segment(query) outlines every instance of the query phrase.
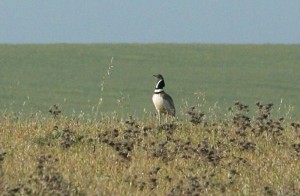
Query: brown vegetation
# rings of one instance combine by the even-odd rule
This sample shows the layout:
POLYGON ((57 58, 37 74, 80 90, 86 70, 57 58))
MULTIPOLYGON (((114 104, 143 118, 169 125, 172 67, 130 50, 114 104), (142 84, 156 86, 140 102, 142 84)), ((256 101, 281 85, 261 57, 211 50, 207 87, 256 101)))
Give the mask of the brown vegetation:
POLYGON ((236 102, 225 119, 212 121, 197 107, 190 108, 187 112, 189 120, 183 121, 171 122, 157 126, 155 118, 140 121, 130 117, 124 120, 111 116, 103 116, 97 120, 64 117, 57 106, 52 108, 48 117, 34 116, 24 119, 20 119, 16 116, 2 116, 0 120, 0 195, 32 194, 51 195, 178 195, 228 194, 259 195, 300 195, 300 168, 299 160, 300 154, 300 122, 286 123, 284 118, 273 119, 271 114, 273 105, 257 103, 254 117, 249 118, 249 106, 236 102))

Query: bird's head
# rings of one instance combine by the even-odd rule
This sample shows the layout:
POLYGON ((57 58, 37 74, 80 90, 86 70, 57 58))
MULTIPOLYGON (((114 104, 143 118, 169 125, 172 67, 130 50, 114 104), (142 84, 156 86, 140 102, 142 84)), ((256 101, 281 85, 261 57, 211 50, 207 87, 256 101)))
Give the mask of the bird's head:
POLYGON ((159 80, 164 80, 163 76, 160 74, 156 74, 158 75, 152 75, 155 77, 159 80))

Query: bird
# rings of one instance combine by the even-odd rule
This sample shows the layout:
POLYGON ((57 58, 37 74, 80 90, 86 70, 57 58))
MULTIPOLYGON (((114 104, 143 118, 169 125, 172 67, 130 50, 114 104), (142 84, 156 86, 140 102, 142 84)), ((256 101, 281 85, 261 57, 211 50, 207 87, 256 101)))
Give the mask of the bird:
POLYGON ((152 100, 156 109, 158 114, 159 123, 160 125, 161 116, 162 112, 164 114, 170 115, 175 117, 175 112, 176 114, 175 106, 172 97, 166 93, 163 89, 165 86, 165 84, 163 76, 160 74, 156 74, 158 75, 152 75, 157 78, 157 81, 155 87, 154 93, 152 97, 152 100))

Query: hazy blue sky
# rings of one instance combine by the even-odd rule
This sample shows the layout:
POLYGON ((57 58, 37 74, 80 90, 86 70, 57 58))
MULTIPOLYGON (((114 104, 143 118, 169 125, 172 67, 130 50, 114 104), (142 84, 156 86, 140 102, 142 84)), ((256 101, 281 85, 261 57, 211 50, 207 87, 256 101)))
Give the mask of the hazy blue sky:
POLYGON ((33 0, 0 0, 0 43, 117 43, 121 42, 132 43, 172 42, 181 43, 300 43, 300 0, 148 0, 33 0))

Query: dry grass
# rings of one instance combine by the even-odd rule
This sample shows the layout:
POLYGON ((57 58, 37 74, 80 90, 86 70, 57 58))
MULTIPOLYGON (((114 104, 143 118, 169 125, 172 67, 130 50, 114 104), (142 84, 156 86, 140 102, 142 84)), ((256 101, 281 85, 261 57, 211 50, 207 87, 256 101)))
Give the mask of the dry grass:
POLYGON ((195 106, 187 111, 188 120, 178 121, 157 126, 155 118, 149 115, 149 119, 137 120, 132 117, 125 119, 119 119, 115 116, 103 116, 96 120, 85 119, 84 117, 66 117, 54 112, 60 110, 55 106, 49 116, 43 116, 39 114, 23 119, 13 115, 7 116, 3 115, 0 120, 0 195, 26 194, 57 195, 201 195, 300 195, 300 189, 300 126, 299 122, 287 123, 283 118, 273 119, 271 114, 273 105, 259 103, 255 106, 257 111, 254 117, 248 117, 248 106, 236 102, 225 119, 219 120, 211 120, 195 106))

